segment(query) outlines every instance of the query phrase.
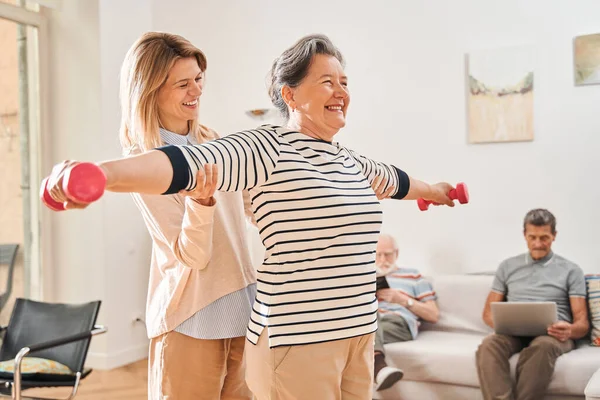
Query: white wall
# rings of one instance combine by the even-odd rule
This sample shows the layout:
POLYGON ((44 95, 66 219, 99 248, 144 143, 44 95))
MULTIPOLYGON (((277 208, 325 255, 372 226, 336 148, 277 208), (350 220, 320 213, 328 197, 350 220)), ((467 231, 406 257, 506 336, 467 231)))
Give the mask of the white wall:
MULTIPOLYGON (((144 318, 150 261, 151 241, 140 214, 129 195, 121 194, 109 194, 103 201, 105 222, 103 231, 107 253, 105 267, 108 305, 107 312, 111 312, 111 330, 115 333, 109 336, 109 351, 106 355, 106 367, 114 367, 143 358, 147 355, 148 345, 144 324, 132 322, 138 317, 144 318)), ((142 33, 151 29, 152 8, 149 1, 143 0, 100 0, 100 38, 102 101, 102 131, 97 144, 104 149, 110 149, 110 158, 119 157, 121 153, 118 134, 120 124, 119 85, 119 76, 121 64, 129 47, 142 33)))
POLYGON ((427 272, 455 272, 493 270, 502 259, 525 250, 521 226, 524 215, 530 208, 547 207, 557 215, 559 233, 554 250, 580 264, 585 271, 600 272, 600 256, 595 248, 600 210, 592 206, 600 200, 600 188, 595 182, 598 169, 600 87, 573 87, 572 41, 575 35, 600 32, 600 1, 579 0, 568 3, 543 0, 474 0, 413 2, 408 0, 363 2, 303 0, 295 3, 277 2, 154 0, 154 29, 181 33, 206 52, 208 60, 208 79, 202 107, 203 121, 224 134, 256 124, 244 115, 244 110, 268 105, 264 79, 274 57, 303 35, 316 32, 328 34, 346 56, 352 97, 347 126, 336 139, 368 156, 394 163, 414 176, 428 181, 467 182, 472 196, 471 204, 450 209, 435 208, 425 213, 418 211, 415 202, 384 202, 385 230, 395 235, 401 244, 401 261, 427 272), (473 50, 534 43, 536 47, 535 96, 535 141, 527 143, 468 145, 466 131, 465 54, 473 50))
MULTIPOLYGON (((100 136, 100 84, 99 46, 97 1, 71 3, 59 12, 53 11, 49 13, 49 46, 48 85, 50 102, 48 116, 50 132, 42 132, 44 144, 51 147, 51 161, 95 157, 99 146, 89 146, 90 142, 100 136)), ((44 244, 51 242, 52 250, 50 256, 43 254, 44 299, 50 301, 78 303, 100 299, 104 301, 106 296, 105 243, 101 227, 103 223, 103 205, 99 205, 84 212, 60 213, 42 212, 42 223, 51 222, 51 237, 42 237, 44 244)), ((105 335, 93 340, 90 352, 106 353, 107 349, 107 339, 105 335)), ((103 304, 98 322, 107 324, 107 308, 103 304)))
MULTIPOLYGON (((430 181, 468 182, 473 203, 451 209, 436 208, 422 214, 413 202, 384 202, 386 230, 399 238, 402 262, 429 273, 492 270, 503 258, 524 250, 520 222, 528 208, 547 207, 557 214, 559 234, 555 250, 579 263, 588 272, 600 272, 600 257, 596 250, 599 190, 596 180, 600 125, 596 106, 600 103, 600 87, 573 87, 572 38, 579 34, 600 32, 600 1, 580 0, 569 2, 534 0, 475 0, 414 2, 406 0, 350 4, 346 1, 269 2, 162 0, 91 0, 64 2, 61 9, 50 13, 50 83, 49 110, 50 132, 45 133, 51 149, 46 165, 66 158, 98 160, 120 156, 117 135, 120 115, 118 104, 118 69, 128 47, 145 30, 166 30, 184 35, 206 52, 209 64, 208 81, 201 110, 203 122, 224 134, 270 121, 254 121, 245 115, 245 110, 270 106, 264 81, 272 60, 302 35, 314 32, 327 33, 344 52, 353 96, 347 127, 337 139, 368 156, 395 163, 416 177, 430 181), (535 142, 468 146, 466 139, 464 54, 468 51, 529 43, 536 44, 535 142)), ((47 298, 63 301, 104 300, 99 322, 109 326, 109 335, 94 339, 90 361, 94 367, 109 368, 144 357, 147 342, 144 327, 131 321, 144 313, 150 246, 141 218, 127 195, 107 194, 105 198, 85 211, 42 215, 52 225, 52 252, 46 255, 45 273, 47 298)))

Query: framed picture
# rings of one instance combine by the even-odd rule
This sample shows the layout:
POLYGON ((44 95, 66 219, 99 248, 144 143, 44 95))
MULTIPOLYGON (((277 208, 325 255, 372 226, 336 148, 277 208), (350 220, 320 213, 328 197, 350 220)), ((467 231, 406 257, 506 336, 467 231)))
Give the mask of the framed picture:
POLYGON ((518 46, 513 47, 485 50, 469 53, 467 57, 467 91, 468 137, 470 143, 488 143, 501 142, 532 141, 534 137, 533 111, 534 107, 534 78, 535 48, 531 46, 518 46))
POLYGON ((578 86, 600 84, 600 34, 593 34, 589 35, 579 36, 574 39, 574 71, 575 85, 578 86))

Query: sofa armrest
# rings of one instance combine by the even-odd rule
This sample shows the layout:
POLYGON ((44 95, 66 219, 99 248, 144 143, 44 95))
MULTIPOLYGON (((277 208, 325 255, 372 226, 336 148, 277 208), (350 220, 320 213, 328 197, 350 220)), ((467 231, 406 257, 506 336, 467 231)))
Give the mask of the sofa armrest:
POLYGON ((600 400, 600 369, 598 369, 589 380, 584 392, 586 400, 600 400))

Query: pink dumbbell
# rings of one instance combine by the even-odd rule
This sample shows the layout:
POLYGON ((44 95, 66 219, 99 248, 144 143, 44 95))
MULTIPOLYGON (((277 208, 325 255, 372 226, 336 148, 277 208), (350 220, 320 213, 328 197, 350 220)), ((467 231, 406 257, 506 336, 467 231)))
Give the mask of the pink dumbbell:
MULTIPOLYGON (((106 177, 103 171, 97 165, 90 163, 81 163, 76 165, 66 172, 63 178, 63 191, 68 198, 79 203, 90 203, 96 201, 103 195, 106 182, 106 177)), ((49 208, 54 211, 61 211, 65 210, 64 204, 56 201, 51 197, 47 189, 48 178, 45 178, 41 184, 40 196, 43 203, 49 208)))
MULTIPOLYGON (((465 183, 458 183, 455 189, 451 189, 448 195, 452 200, 458 200, 460 204, 465 204, 469 202, 469 194, 468 189, 465 183)), ((420 198, 417 201, 419 209, 426 212, 431 204, 436 205, 440 204, 420 198)))

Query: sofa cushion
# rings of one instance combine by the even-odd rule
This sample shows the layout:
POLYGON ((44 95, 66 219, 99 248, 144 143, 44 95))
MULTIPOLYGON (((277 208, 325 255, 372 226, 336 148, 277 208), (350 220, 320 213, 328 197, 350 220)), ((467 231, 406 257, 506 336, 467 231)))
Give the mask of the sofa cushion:
MULTIPOLYGON (((476 333, 458 332, 423 331, 415 341, 399 343, 386 344, 386 358, 389 363, 403 369, 404 373, 404 380, 417 381, 427 381, 466 386, 479 387, 475 358, 475 352, 485 335, 476 333)), ((600 348, 584 346, 562 356, 557 360, 554 376, 549 389, 549 393, 566 394, 582 394, 589 379, 600 366, 600 348)), ((514 355, 510 361, 512 374, 514 379, 518 355, 514 355)))
POLYGON ((591 333, 590 331, 592 345, 600 346, 600 275, 589 274, 585 276, 587 288, 588 303, 590 316, 591 328, 591 333))
POLYGON ((385 344, 387 362, 404 370, 404 380, 421 381, 430 381, 477 387, 479 386, 475 362, 475 352, 485 335, 474 333, 423 331, 415 341, 385 344))
POLYGON ((438 297, 437 302, 440 312, 440 320, 435 324, 422 323, 421 330, 451 331, 458 332, 463 331, 484 334, 493 332, 482 320, 482 312, 493 281, 494 276, 486 275, 439 275, 434 277, 427 277, 438 297))
POLYGON ((587 385, 585 390, 586 400, 600 400, 600 369, 598 369, 589 381, 587 385))

